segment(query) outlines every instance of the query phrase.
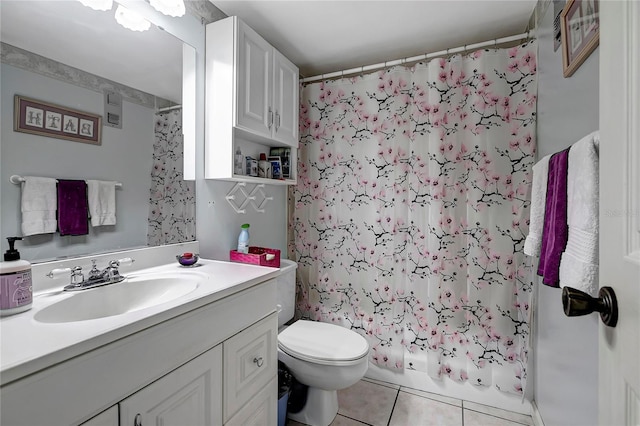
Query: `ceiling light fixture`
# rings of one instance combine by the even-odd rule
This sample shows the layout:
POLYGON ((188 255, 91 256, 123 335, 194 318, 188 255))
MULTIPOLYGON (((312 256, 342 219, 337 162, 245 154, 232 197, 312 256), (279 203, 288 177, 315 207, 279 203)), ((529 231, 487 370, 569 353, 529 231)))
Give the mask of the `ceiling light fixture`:
POLYGON ((150 4, 158 11, 168 16, 176 17, 180 17, 184 15, 186 11, 185 6, 183 0, 150 0, 150 4))
POLYGON ((124 27, 133 31, 145 31, 149 29, 152 24, 138 13, 119 5, 115 13, 115 18, 118 23, 124 27))
POLYGON ((80 3, 95 10, 102 11, 107 11, 112 9, 113 4, 113 0, 78 0, 80 3))

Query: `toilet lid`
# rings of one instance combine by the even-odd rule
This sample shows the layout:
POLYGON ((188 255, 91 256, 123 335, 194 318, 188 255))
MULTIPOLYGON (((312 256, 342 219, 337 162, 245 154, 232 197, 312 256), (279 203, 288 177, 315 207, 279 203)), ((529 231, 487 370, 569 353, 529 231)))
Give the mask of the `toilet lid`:
POLYGON ((326 362, 341 361, 350 361, 359 359, 367 355, 369 350, 369 345, 365 338, 352 330, 332 324, 312 321, 298 320, 278 334, 278 343, 281 350, 296 358, 311 361, 322 361, 326 362))

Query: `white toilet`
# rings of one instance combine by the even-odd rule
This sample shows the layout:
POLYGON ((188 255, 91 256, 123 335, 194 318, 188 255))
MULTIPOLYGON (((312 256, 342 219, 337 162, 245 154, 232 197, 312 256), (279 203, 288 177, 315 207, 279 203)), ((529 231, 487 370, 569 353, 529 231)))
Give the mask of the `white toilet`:
POLYGON ((290 419, 313 426, 327 426, 333 421, 338 411, 337 390, 346 388, 358 382, 367 373, 369 345, 365 338, 353 331, 337 325, 312 321, 298 320, 286 328, 283 324, 293 318, 295 307, 295 273, 297 263, 287 260, 281 260, 281 273, 278 279, 279 328, 278 341, 278 359, 284 363, 299 382, 309 386, 306 405, 300 412, 287 414, 290 419))

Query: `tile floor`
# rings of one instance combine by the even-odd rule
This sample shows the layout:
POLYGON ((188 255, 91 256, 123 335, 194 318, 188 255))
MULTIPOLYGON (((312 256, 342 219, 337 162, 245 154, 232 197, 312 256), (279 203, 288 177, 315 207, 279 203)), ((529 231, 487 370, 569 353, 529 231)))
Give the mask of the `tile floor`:
MULTIPOLYGON (((338 392, 339 404, 339 412, 331 426, 402 426, 429 426, 433 425, 448 426, 529 426, 533 425, 531 416, 524 415, 492 407, 399 386, 389 383, 364 379, 351 387, 338 392)), ((300 423, 288 420, 286 426, 300 426, 300 423)))

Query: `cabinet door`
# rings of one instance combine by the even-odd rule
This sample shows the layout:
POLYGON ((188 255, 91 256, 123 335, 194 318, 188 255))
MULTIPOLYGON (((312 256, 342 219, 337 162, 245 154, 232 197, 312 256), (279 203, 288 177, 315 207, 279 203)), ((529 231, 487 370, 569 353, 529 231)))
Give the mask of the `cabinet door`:
POLYGON ((255 426, 276 425, 278 421, 278 415, 277 410, 278 406, 277 393, 278 395, 277 379, 273 378, 270 382, 231 418, 226 424, 226 426, 255 426))
POLYGON ((290 146, 297 147, 298 143, 299 96, 299 69, 280 53, 274 49, 274 107, 275 111, 274 124, 274 139, 290 146))
POLYGON ((277 375, 277 315, 274 313, 227 340, 223 343, 224 359, 224 392, 223 397, 224 419, 225 423, 243 406, 247 403, 268 383, 277 375))
POLYGON ((156 425, 175 426, 191 426, 218 425, 222 423, 222 352, 220 344, 144 388, 120 403, 120 426, 156 425))
POLYGON ((273 121, 272 100, 272 62, 273 48, 253 30, 238 19, 237 63, 236 126, 265 137, 271 138, 273 121))

